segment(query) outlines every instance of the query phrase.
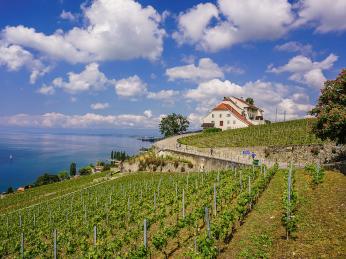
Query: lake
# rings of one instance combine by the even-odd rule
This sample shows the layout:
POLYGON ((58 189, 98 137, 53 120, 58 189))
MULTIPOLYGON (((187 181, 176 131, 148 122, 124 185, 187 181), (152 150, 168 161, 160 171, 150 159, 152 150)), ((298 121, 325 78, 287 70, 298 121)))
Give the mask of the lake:
POLYGON ((111 150, 124 151, 131 155, 138 153, 140 147, 149 147, 152 143, 139 141, 138 137, 148 136, 148 132, 132 134, 124 132, 120 133, 109 132, 105 133, 71 132, 43 132, 39 130, 17 131, 19 130, 0 130, 0 192, 5 191, 10 186, 15 188, 33 183, 38 176, 46 172, 55 174, 63 170, 69 171, 70 162, 77 162, 77 169, 100 160, 105 160, 109 158, 111 150))

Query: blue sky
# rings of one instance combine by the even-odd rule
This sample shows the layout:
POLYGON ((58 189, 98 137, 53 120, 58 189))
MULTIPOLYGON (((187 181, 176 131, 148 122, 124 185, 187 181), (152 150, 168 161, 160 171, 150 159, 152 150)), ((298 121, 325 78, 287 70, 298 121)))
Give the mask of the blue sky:
POLYGON ((3 0, 0 4, 0 121, 1 127, 77 128, 156 128, 161 117, 171 112, 182 113, 188 117, 193 127, 198 127, 201 118, 224 96, 234 95, 254 98, 257 105, 263 108, 267 119, 273 119, 276 109, 290 119, 304 117, 318 98, 324 80, 335 78, 345 65, 346 21, 346 0, 334 0, 332 6, 328 0, 304 0, 298 1, 272 0, 258 1, 254 0, 182 1, 159 0, 155 1, 110 0, 77 1, 57 0, 3 0))

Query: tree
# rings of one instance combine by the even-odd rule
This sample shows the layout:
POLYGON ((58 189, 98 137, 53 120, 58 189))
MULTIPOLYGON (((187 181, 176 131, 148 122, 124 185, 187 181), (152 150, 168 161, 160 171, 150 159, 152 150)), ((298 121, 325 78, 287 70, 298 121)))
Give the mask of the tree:
POLYGON ((14 192, 13 187, 9 187, 7 190, 8 195, 9 194, 14 192))
POLYGON ((254 99, 250 97, 247 97, 249 98, 245 98, 247 99, 245 100, 248 104, 253 105, 254 105, 254 99))
POLYGON ((58 176, 56 175, 51 175, 47 173, 46 173, 43 175, 38 177, 35 183, 35 186, 39 186, 48 184, 56 182, 59 182, 60 180, 58 176))
POLYGON ((83 176, 86 175, 90 175, 92 172, 92 167, 88 166, 84 167, 79 170, 79 175, 83 176))
POLYGON ((67 171, 62 171, 58 173, 58 176, 60 180, 61 181, 65 180, 69 178, 68 175, 67 171))
POLYGON ((162 135, 163 133, 165 137, 167 137, 183 133, 184 132, 188 129, 189 125, 189 120, 188 122, 187 118, 182 115, 173 113, 161 119, 161 121, 159 125, 159 128, 162 135))
POLYGON ((335 80, 328 80, 324 83, 324 87, 321 92, 317 105, 309 113, 317 117, 317 119, 313 125, 312 130, 316 135, 323 140, 328 139, 335 141, 339 144, 345 144, 346 142, 346 74, 346 69, 343 69, 335 80))
POLYGON ((72 177, 76 175, 77 171, 76 167, 76 163, 72 162, 70 165, 70 176, 72 177))

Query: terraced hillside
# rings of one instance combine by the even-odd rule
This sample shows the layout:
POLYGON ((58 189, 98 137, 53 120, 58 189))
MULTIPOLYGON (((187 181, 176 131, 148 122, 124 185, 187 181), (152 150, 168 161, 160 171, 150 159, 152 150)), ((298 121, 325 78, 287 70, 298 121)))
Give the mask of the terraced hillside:
POLYGON ((182 144, 199 147, 213 148, 222 147, 238 147, 261 146, 280 146, 291 145, 314 144, 319 144, 323 142, 310 132, 311 126, 313 119, 301 119, 299 120, 294 120, 285 122, 281 122, 244 128, 228 130, 221 132, 207 133, 203 133, 181 138, 177 141, 182 144))

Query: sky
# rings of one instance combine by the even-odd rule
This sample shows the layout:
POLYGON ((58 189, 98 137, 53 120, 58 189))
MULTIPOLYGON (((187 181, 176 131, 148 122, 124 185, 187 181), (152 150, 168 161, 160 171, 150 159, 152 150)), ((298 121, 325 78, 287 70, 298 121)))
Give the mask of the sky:
POLYGON ((276 109, 281 120, 286 112, 286 119, 304 118, 317 100, 325 80, 334 79, 345 66, 346 26, 346 0, 305 0, 292 1, 282 0, 218 0, 214 1, 176 0, 81 0, 0 0, 0 127, 56 128, 77 129, 141 128, 156 129, 162 117, 170 113, 180 113, 188 117, 192 128, 198 128, 203 117, 225 96, 252 97, 257 105, 264 110, 265 119, 274 120, 276 109))

